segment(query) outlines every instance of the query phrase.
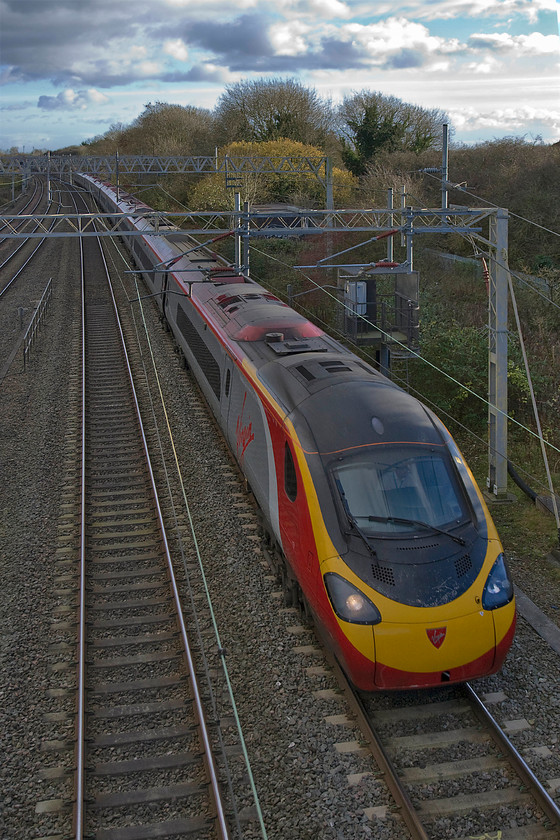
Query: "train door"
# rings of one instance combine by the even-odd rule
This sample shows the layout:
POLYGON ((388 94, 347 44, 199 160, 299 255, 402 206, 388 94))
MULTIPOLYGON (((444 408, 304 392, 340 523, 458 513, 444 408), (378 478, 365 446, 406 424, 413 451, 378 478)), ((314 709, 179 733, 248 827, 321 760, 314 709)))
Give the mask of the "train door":
POLYGON ((161 295, 158 304, 161 311, 164 323, 168 320, 168 316, 166 310, 168 307, 168 293, 169 273, 165 271, 160 273, 156 273, 154 279, 154 292, 161 290, 161 295))
POLYGON ((223 399, 228 401, 226 406, 220 407, 228 413, 223 415, 229 445, 264 515, 270 519, 269 509, 276 496, 276 483, 273 450, 265 408, 251 382, 228 357, 224 370, 223 399), (229 382, 229 392, 225 386, 229 382))
POLYGON ((229 416, 231 401, 231 396, 233 384, 233 376, 234 374, 233 363, 229 355, 226 354, 222 380, 223 386, 220 409, 221 415, 221 423, 222 427, 227 434, 229 416))

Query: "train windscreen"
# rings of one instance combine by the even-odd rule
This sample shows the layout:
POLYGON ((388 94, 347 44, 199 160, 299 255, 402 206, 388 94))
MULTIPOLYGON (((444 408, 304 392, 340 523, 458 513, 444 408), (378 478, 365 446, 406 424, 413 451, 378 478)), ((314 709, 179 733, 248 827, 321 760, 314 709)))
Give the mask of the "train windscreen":
POLYGON ((422 523, 438 529, 451 529, 469 519, 469 512, 446 449, 420 446, 402 446, 396 447, 374 446, 348 457, 342 458, 331 465, 331 471, 345 511, 365 535, 417 533, 422 523))

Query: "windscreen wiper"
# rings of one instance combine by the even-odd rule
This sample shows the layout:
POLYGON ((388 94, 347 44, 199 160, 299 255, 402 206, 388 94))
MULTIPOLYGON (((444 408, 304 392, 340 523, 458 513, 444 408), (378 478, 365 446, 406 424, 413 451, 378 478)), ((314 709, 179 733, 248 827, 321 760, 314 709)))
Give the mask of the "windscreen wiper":
POLYGON ((376 555, 378 553, 376 551, 369 541, 368 535, 361 529, 356 520, 347 510, 347 517, 349 522, 353 529, 358 535, 362 540, 368 548, 372 554, 376 555))
POLYGON ((414 525, 426 528, 449 537, 461 545, 465 545, 466 541, 462 538, 432 524, 417 520, 392 516, 388 516, 384 517, 380 516, 373 516, 371 515, 367 517, 368 521, 385 522, 390 522, 414 525))
POLYGON ((339 479, 335 478, 335 482, 340 495, 348 522, 352 528, 362 540, 372 554, 376 555, 376 551, 370 543, 366 534, 362 531, 355 518, 351 513, 349 507, 348 502, 341 483, 339 479))

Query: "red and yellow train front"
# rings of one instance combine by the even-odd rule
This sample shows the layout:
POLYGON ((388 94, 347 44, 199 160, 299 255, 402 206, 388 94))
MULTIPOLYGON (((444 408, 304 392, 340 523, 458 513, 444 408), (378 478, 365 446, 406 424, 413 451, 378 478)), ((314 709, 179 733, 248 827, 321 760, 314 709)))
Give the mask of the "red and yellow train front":
POLYGON ((313 591, 306 589, 319 624, 352 682, 362 690, 375 690, 427 687, 473 679, 494 673, 501 667, 514 635, 515 607, 512 587, 499 538, 481 494, 458 450, 442 428, 434 429, 430 441, 391 441, 314 455, 299 453, 320 572, 313 591))
MULTIPOLYGON (((445 683, 464 681, 491 674, 500 669, 512 641, 515 625, 515 605, 512 597, 506 604, 492 609, 483 607, 483 600, 489 607, 487 591, 491 589, 498 589, 506 574, 499 543, 492 541, 480 575, 473 586, 457 599, 437 607, 413 607, 388 599, 356 577, 339 557, 331 558, 322 565, 325 587, 334 613, 328 630, 339 660, 354 684, 365 691, 438 686, 445 683)), ((509 591, 502 599, 510 598, 509 591)))

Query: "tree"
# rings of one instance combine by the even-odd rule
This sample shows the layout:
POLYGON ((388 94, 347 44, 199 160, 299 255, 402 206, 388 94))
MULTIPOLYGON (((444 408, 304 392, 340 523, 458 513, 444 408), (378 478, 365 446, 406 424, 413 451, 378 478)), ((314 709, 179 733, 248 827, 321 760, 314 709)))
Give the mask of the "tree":
POLYGON ((125 136, 127 129, 126 125, 122 123, 113 123, 110 127, 103 135, 98 135, 82 143, 82 152, 88 155, 92 154, 105 155, 109 154, 113 155, 117 151, 124 146, 123 136, 125 136))
POLYGON ((134 153, 148 153, 162 155, 199 155, 210 154, 214 151, 213 118, 209 110, 192 106, 184 106, 159 102, 146 104, 144 111, 131 125, 126 138, 127 151, 134 153))
MULTIPOLYGON (((285 172, 256 173, 244 174, 240 177, 239 190, 243 199, 252 203, 283 202, 298 204, 309 207, 316 206, 323 207, 325 203, 325 187, 311 174, 304 180, 301 175, 295 176, 286 161, 284 168, 285 172)), ((279 168, 284 158, 295 157, 322 158, 321 149, 288 139, 282 139, 277 141, 261 142, 243 142, 233 143, 219 150, 219 157, 269 157, 275 160, 279 168)), ((226 188, 224 174, 213 174, 204 177, 196 184, 189 196, 190 205, 200 210, 209 209, 231 209, 233 205, 233 190, 226 188)), ((356 182, 351 174, 344 170, 334 167, 333 172, 334 197, 338 205, 346 205, 350 202, 356 182)))
POLYGON ((215 111, 218 135, 222 144, 238 141, 255 142, 265 142, 285 138, 324 148, 332 122, 332 110, 330 104, 320 99, 314 90, 306 88, 294 79, 275 79, 244 80, 228 86, 219 99, 215 111))
POLYGON ((438 109, 428 110, 376 92, 363 90, 344 99, 338 111, 340 137, 342 146, 342 157, 345 164, 356 176, 363 176, 379 152, 411 151, 417 154, 441 144, 442 124, 448 122, 446 114, 438 109))
POLYGON ((119 123, 111 126, 105 135, 95 138, 87 144, 89 153, 106 154, 113 154, 117 151, 124 154, 183 155, 199 155, 212 154, 215 148, 214 135, 214 124, 212 114, 208 109, 157 102, 147 104, 143 112, 128 126, 119 123))

